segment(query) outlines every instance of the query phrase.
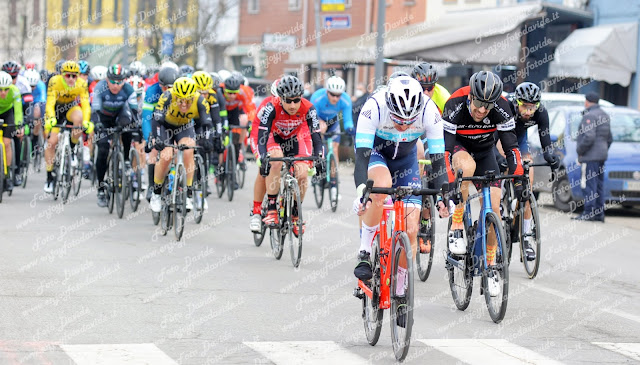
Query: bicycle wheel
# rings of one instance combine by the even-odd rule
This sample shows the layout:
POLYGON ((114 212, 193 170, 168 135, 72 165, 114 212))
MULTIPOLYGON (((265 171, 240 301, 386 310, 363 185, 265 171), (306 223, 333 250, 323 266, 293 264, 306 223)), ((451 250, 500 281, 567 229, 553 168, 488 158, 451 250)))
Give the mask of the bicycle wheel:
POLYGON ((81 137, 75 147, 76 151, 75 152, 77 164, 73 167, 72 172, 72 184, 73 188, 74 196, 78 196, 80 190, 82 179, 82 169, 84 157, 83 141, 81 137))
POLYGON ((384 310, 379 307, 380 283, 380 275, 381 275, 379 263, 379 235, 376 235, 376 243, 372 249, 371 261, 373 277, 369 282, 372 293, 372 298, 370 298, 365 294, 363 294, 362 302, 363 308, 362 316, 364 323, 365 332, 369 345, 374 346, 378 341, 381 330, 384 310))
MULTIPOLYGON (((235 172, 236 170, 236 174, 235 178, 238 183, 239 188, 241 189, 244 187, 245 179, 245 171, 242 167, 242 164, 238 163, 237 162, 235 172)), ((238 156, 242 155, 244 158, 244 154, 241 152, 243 151, 238 151, 238 156)), ((246 167, 246 161, 243 157, 243 163, 246 167)))
MULTIPOLYGON (((467 254, 463 256, 453 255, 449 250, 447 245, 447 260, 446 267, 448 274, 450 288, 455 305, 459 310, 464 311, 468 306, 470 302, 473 286, 473 261, 469 249, 473 244, 473 240, 468 236, 474 237, 474 231, 469 235, 469 230, 465 220, 463 234, 464 234, 468 249, 467 254), (449 262, 449 259, 455 260, 462 266, 457 266, 449 262)), ((448 228, 447 232, 449 231, 453 220, 449 218, 448 228)))
POLYGON ((512 192, 512 180, 503 180, 503 186, 501 190, 500 212, 504 227, 505 237, 505 247, 507 252, 506 256, 509 262, 510 262, 512 254, 512 242, 516 237, 511 237, 511 228, 513 224, 514 214, 511 210, 511 203, 513 195, 512 192))
POLYGON ((57 200, 60 195, 60 178, 61 180, 60 171, 60 166, 62 163, 62 159, 60 149, 56 147, 54 159, 54 164, 52 173, 53 177, 53 182, 54 190, 53 192, 54 200, 58 201, 57 200))
POLYGON ((28 176, 28 172, 31 160, 32 143, 30 134, 29 136, 25 135, 22 142, 21 155, 21 159, 20 166, 21 164, 20 172, 22 179, 22 187, 26 189, 26 184, 28 176))
POLYGON ((97 169, 96 171, 97 161, 98 149, 97 144, 95 141, 92 145, 91 157, 90 176, 92 186, 95 186, 97 181, 97 169))
POLYGON ((506 253, 504 246, 504 234, 503 227, 499 218, 494 212, 489 212, 485 217, 485 234, 487 238, 495 234, 497 242, 495 265, 483 269, 482 283, 485 299, 490 316, 495 323, 500 323, 504 317, 506 312, 508 297, 508 283, 509 279, 508 272, 508 263, 505 255, 506 253), (488 290, 489 280, 496 280, 500 290, 498 295, 492 296, 488 290))
POLYGON ((226 185, 226 175, 224 171, 225 169, 225 163, 218 165, 215 170, 215 182, 216 190, 218 198, 222 198, 223 195, 225 191, 226 185))
POLYGON ((162 204, 161 213, 161 232, 163 236, 167 234, 169 230, 171 230, 173 221, 172 214, 172 187, 175 186, 175 181, 173 184, 169 183, 169 179, 168 176, 165 180, 161 193, 161 200, 162 204))
POLYGON ((227 154, 226 162, 225 171, 227 190, 227 196, 229 201, 232 201, 233 199, 235 187, 235 180, 236 158, 236 153, 234 145, 231 142, 228 147, 227 154))
POLYGON ((33 147, 33 165, 36 172, 40 172, 41 170, 42 158, 44 148, 44 144, 43 131, 40 131, 40 132, 37 137, 37 145, 33 147))
MULTIPOLYGON (((337 210, 338 202, 339 185, 338 176, 338 167, 337 162, 334 155, 330 160, 330 167, 329 171, 333 172, 335 177, 335 182, 336 193, 334 197, 332 199, 331 194, 329 194, 331 210, 334 212, 337 210)), ((329 190, 331 191, 331 183, 330 186, 329 184, 330 188, 329 190)))
POLYGON ((262 204, 261 213, 261 219, 260 223, 261 227, 259 233, 254 232, 253 235, 254 240, 254 244, 258 247, 261 245, 264 239, 267 227, 262 220, 266 214, 266 195, 265 197, 262 204))
POLYGON ((297 268, 300 264, 303 240, 303 235, 304 223, 302 211, 302 201, 300 195, 300 190, 296 179, 292 179, 291 184, 287 192, 288 198, 287 208, 288 234, 291 258, 293 266, 297 268), (298 225, 298 236, 296 237, 293 231, 294 226, 293 217, 293 207, 297 205, 298 220, 296 224, 298 225))
POLYGON ((434 254, 435 232, 436 212, 433 196, 425 196, 425 205, 423 209, 430 210, 430 216, 427 220, 421 216, 418 237, 418 248, 416 256, 416 263, 418 275, 421 281, 426 281, 429 276, 433 261, 434 254), (429 253, 423 253, 420 248, 421 245, 428 240, 430 242, 431 248, 429 253))
POLYGON ((141 198, 142 192, 142 187, 141 164, 139 154, 135 148, 130 148, 129 158, 133 170, 130 176, 127 177, 128 181, 127 185, 130 191, 129 196, 129 200, 132 211, 135 212, 137 211, 141 198))
POLYGON ((72 152, 70 146, 66 145, 63 152, 63 158, 64 162, 61 166, 60 173, 60 177, 63 203, 67 203, 72 186, 72 165, 71 167, 72 155, 71 157, 72 152))
POLYGON ((179 165, 177 169, 174 182, 175 196, 174 213, 173 211, 174 223, 174 231, 177 242, 180 240, 183 234, 187 211, 186 202, 188 194, 187 187, 187 174, 184 165, 179 165))
POLYGON ((4 147, 1 143, 0 146, 0 204, 2 201, 2 199, 4 191, 5 171, 4 160, 4 147))
POLYGON ((396 359, 400 361, 404 360, 408 352, 410 344, 413 321, 414 289, 413 274, 413 261, 410 241, 405 232, 396 232, 393 238, 392 249, 393 254, 390 278, 391 282, 390 287, 391 307, 390 321, 392 345, 396 359), (402 268, 400 265, 402 261, 406 262, 406 268, 402 268))
POLYGON ((194 203, 194 207, 193 211, 194 215, 194 219, 197 224, 201 222, 204 212, 204 205, 206 197, 206 185, 207 181, 206 177, 206 173, 203 160, 201 155, 196 153, 194 156, 194 168, 195 168, 192 188, 194 203))
POLYGON ((114 160, 117 159, 116 154, 110 153, 108 157, 107 164, 107 169, 105 177, 103 183, 106 196, 108 204, 108 210, 111 215, 113 212, 115 203, 114 184, 115 179, 114 174, 114 164, 118 162, 114 160))
POLYGON ((520 221, 519 225, 522 239, 520 244, 521 250, 521 257, 526 271, 529 278, 532 279, 536 277, 539 268, 541 253, 541 238, 537 202, 533 194, 530 194, 529 201, 531 208, 532 217, 531 232, 524 232, 524 208, 526 205, 521 203, 522 208, 521 208, 519 213, 520 217, 520 221), (529 261, 526 258, 524 250, 524 246, 525 238, 529 238, 530 246, 535 251, 535 260, 529 261))
POLYGON ((125 167, 124 158, 122 152, 117 152, 117 159, 114 165, 114 193, 116 202, 117 212, 118 217, 121 218, 123 217, 124 209, 126 202, 127 178, 125 172, 125 167))
POLYGON ((324 196, 324 191, 326 182, 326 178, 324 178, 317 176, 313 176, 312 178, 312 182, 315 201, 318 208, 321 208, 323 204, 324 196))
POLYGON ((270 241, 272 250, 274 257, 279 261, 283 253, 284 237, 281 233, 281 229, 278 225, 276 228, 270 228, 270 241))

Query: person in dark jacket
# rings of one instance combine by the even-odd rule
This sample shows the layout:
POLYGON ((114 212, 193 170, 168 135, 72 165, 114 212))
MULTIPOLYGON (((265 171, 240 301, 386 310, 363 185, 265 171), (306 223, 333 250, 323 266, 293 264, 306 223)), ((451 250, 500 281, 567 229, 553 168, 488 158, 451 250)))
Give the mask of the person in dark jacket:
POLYGON ((586 186, 583 190, 585 199, 584 210, 582 214, 572 219, 604 222, 604 173, 604 164, 608 157, 608 150, 613 140, 611 132, 610 117, 602 110, 598 104, 599 98, 598 94, 592 92, 587 94, 585 104, 586 109, 578 130, 577 143, 577 148, 578 160, 581 164, 586 165, 586 171, 582 170, 586 177, 586 186))

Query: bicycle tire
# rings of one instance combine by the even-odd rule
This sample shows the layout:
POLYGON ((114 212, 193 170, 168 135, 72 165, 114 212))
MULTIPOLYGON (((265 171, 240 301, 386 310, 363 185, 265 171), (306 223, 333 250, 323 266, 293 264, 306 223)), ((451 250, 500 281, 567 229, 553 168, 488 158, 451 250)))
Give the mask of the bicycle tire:
POLYGON ((41 130, 37 137, 37 144, 33 149, 33 161, 34 170, 39 173, 41 171, 42 157, 43 152, 44 148, 44 139, 42 135, 44 132, 41 130))
POLYGON ((195 167, 193 184, 192 187, 192 194, 194 201, 194 207, 193 211, 196 224, 199 224, 202 220, 204 212, 204 205, 206 197, 206 188, 207 190, 206 182, 207 182, 205 169, 202 156, 196 153, 194 156, 194 167, 195 167))
POLYGON ((173 204, 174 230, 175 237, 177 241, 180 241, 184 232, 184 229, 187 212, 186 202, 188 194, 187 185, 187 174, 184 165, 179 165, 177 169, 174 181, 175 197, 175 203, 173 204))
POLYGON ((52 172, 53 176, 53 192, 54 202, 55 200, 56 202, 60 195, 60 186, 59 182, 60 176, 59 176, 61 160, 59 148, 56 147, 54 158, 54 164, 52 172))
POLYGON ((270 241, 273 255, 277 260, 281 259, 283 252, 283 241, 280 227, 276 226, 275 228, 270 228, 270 241))
MULTIPOLYGON (((448 262, 445 265, 448 272, 449 284, 453 300, 458 310, 463 311, 469 306, 473 287, 473 261, 471 257, 470 248, 474 246, 472 240, 469 236, 473 237, 473 230, 471 235, 465 219, 463 219, 464 225, 463 233, 467 242, 467 254, 463 256, 452 255, 447 244, 447 257, 453 257, 456 259, 464 260, 464 269, 463 271, 448 262)), ((452 222, 452 218, 450 216, 447 231, 449 233, 452 222)))
MULTIPOLYGON (((242 165, 238 162, 236 165, 236 175, 235 177, 240 189, 244 188, 245 178, 245 170, 242 169, 242 165)), ((238 156, 243 155, 244 158, 244 155, 241 150, 240 152, 239 150, 238 155, 238 156)), ((246 159, 243 159, 243 163, 244 163, 246 167, 246 159)))
POLYGON ((433 264, 435 237, 436 210, 433 196, 425 196, 425 209, 430 209, 430 218, 427 224, 425 223, 421 215, 420 220, 420 224, 418 236, 418 247, 416 255, 416 268, 420 279, 423 283, 428 279, 433 264), (431 248, 429 253, 422 253, 420 250, 420 240, 430 240, 431 248))
MULTIPOLYGON (((485 299, 490 316, 495 323, 500 323, 504 317, 507 308, 508 300, 508 288, 509 276, 507 259, 505 256, 506 252, 504 246, 504 233, 502 223, 497 214, 493 212, 489 212, 485 217, 485 230, 484 234, 489 238, 490 227, 493 226, 496 234, 497 242, 495 265, 491 268, 483 268, 482 280, 485 299), (501 289, 500 295, 492 297, 489 292, 488 287, 489 273, 490 269, 492 275, 498 275, 500 283, 501 289)), ((481 261, 484 263, 484 259, 481 261)))
POLYGON ((105 177, 103 181, 104 190, 105 192, 108 204, 108 210, 109 214, 112 214, 114 209, 115 204, 114 187, 114 165, 113 167, 114 161, 114 153, 109 153, 107 161, 107 169, 105 177))
POLYGON ((92 186, 95 186, 97 181, 97 167, 98 149, 97 144, 94 140, 94 143, 92 144, 91 159, 91 165, 90 169, 91 179, 92 186))
POLYGON ((313 176, 312 179, 312 183, 315 201, 318 208, 322 208, 323 203, 324 199, 324 191, 325 187, 326 179, 318 176, 313 176))
POLYGON ((4 147, 1 143, 0 146, 0 203, 2 203, 2 201, 4 190, 5 173, 4 158, 4 147))
POLYGON ((515 237, 510 233, 512 232, 513 220, 515 217, 516 212, 511 212, 511 203, 513 195, 512 192, 513 185, 511 180, 504 180, 504 186, 501 188, 505 190, 501 198, 500 205, 501 217, 504 225, 505 239, 505 244, 507 255, 508 262, 510 263, 512 255, 512 244, 515 237))
POLYGON ((232 202, 234 195, 235 185, 234 183, 235 179, 236 157, 236 153, 234 145, 231 143, 229 143, 226 161, 225 174, 227 181, 226 181, 228 201, 232 202))
POLYGON ((83 140, 81 136, 76 146, 76 159, 77 163, 75 167, 73 167, 72 172, 72 184, 73 188, 74 196, 78 196, 81 186, 82 178, 83 180, 82 173, 82 165, 84 160, 83 140))
POLYGON ((380 274, 381 276, 379 257, 379 235, 376 235, 376 242, 372 249, 371 260, 373 277, 369 282, 371 283, 370 288, 372 292, 372 298, 370 298, 365 294, 363 294, 362 304, 363 308, 362 318, 364 323, 365 333, 368 343, 372 346, 376 345, 379 339, 381 333, 384 310, 380 308, 379 304, 380 286, 380 274))
POLYGON ((64 162, 61 169, 62 198, 63 203, 66 204, 72 187, 72 175, 71 177, 72 168, 71 164, 72 156, 71 157, 72 152, 70 146, 66 145, 64 148, 63 155, 64 162))
POLYGON ((302 252, 304 223, 302 211, 302 202, 300 193, 300 189, 298 185, 297 180, 293 179, 292 184, 289 188, 287 193, 288 197, 287 209, 288 211, 287 218, 289 230, 288 231, 290 252, 292 263, 295 268, 299 267, 302 252), (295 203, 297 205, 298 213, 298 236, 296 237, 293 231, 294 226, 293 219, 293 209, 295 203))
POLYGON ((391 301, 390 310, 390 322, 392 342, 395 357, 399 361, 403 361, 407 354, 410 346, 413 321, 414 298, 413 263, 411 244, 406 232, 401 231, 394 233, 392 245, 393 258, 391 263, 390 284, 390 297, 391 301), (402 256, 406 261, 406 272, 404 298, 397 296, 396 286, 400 280, 399 266, 402 256), (398 323, 398 317, 400 309, 403 305, 406 305, 404 327, 398 323))
MULTIPOLYGON (((169 179, 167 176, 163 185, 161 193, 161 233, 164 237, 172 227, 172 221, 173 223, 172 214, 171 204, 172 198, 172 192, 169 185, 169 179)), ((173 185, 175 186, 175 181, 173 185)))
POLYGON ((127 183, 127 179, 125 175, 125 164, 123 154, 122 152, 117 152, 117 164, 114 164, 114 193, 116 201, 117 212, 118 218, 122 219, 126 200, 127 183))
POLYGON ((129 159, 131 163, 133 169, 133 173, 128 177, 129 199, 130 205, 133 212, 137 212, 142 195, 142 183, 141 166, 139 154, 135 148, 131 148, 129 154, 129 159))
POLYGON ((338 204, 339 198, 338 200, 339 194, 338 168, 337 161, 336 162, 335 156, 332 156, 330 160, 330 167, 329 171, 334 171, 335 169, 335 186, 336 190, 335 199, 331 199, 331 184, 329 184, 330 188, 329 190, 329 194, 330 204, 332 212, 336 212, 338 204))
POLYGON ((222 198, 224 194, 226 186, 226 176, 224 172, 224 167, 223 167, 221 172, 220 165, 215 169, 215 182, 216 190, 218 198, 222 198))
POLYGON ((31 164, 31 160, 32 152, 31 154, 32 147, 31 136, 25 135, 22 142, 21 155, 21 163, 20 161, 21 167, 20 172, 22 176, 22 185, 23 189, 26 188, 26 184, 28 177, 28 171, 31 164))
POLYGON ((532 217, 532 226, 531 233, 527 234, 523 232, 524 222, 524 207, 527 205, 521 203, 522 208, 520 211, 520 220, 519 224, 521 237, 522 237, 520 247, 522 260, 529 279, 536 278, 539 267, 541 255, 541 239, 539 219, 537 202, 534 195, 531 193, 528 199, 531 207, 532 217), (529 261, 526 258, 524 250, 524 238, 533 236, 534 243, 532 246, 534 249, 536 257, 535 260, 529 261))

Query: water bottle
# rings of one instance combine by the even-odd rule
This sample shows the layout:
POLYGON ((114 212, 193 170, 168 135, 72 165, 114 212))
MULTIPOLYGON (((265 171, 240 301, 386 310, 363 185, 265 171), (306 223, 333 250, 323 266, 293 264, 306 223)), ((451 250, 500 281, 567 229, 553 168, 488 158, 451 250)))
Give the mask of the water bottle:
POLYGON ((169 173, 169 179, 168 190, 171 191, 172 191, 173 184, 175 177, 175 169, 176 168, 172 167, 169 173))

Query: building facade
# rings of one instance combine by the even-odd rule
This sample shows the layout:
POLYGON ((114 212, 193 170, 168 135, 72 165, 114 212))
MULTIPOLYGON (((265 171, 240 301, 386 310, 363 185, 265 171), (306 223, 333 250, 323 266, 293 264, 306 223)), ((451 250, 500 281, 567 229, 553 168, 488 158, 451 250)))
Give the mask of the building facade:
POLYGON ((4 13, 0 16, 0 34, 3 34, 4 43, 0 50, 1 59, 2 63, 11 60, 24 64, 28 62, 33 62, 40 67, 44 61, 45 37, 45 0, 11 0, 5 2, 7 6, 4 13))

